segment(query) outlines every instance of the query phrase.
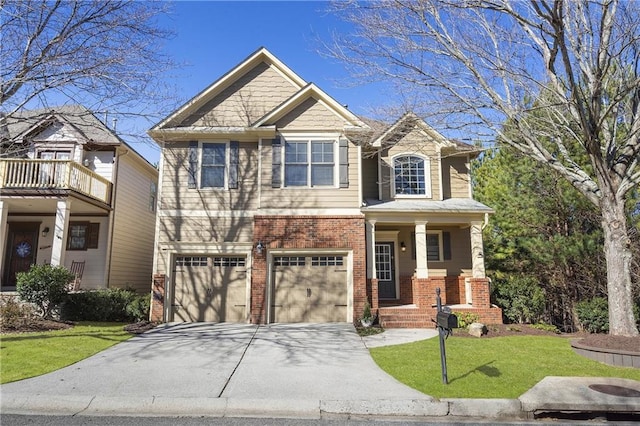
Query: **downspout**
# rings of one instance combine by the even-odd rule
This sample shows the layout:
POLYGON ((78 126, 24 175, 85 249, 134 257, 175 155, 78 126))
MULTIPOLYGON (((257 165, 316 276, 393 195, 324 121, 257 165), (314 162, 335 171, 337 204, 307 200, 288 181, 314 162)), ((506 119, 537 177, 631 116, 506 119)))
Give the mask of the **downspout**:
POLYGON ((115 219, 117 196, 116 198, 120 157, 129 153, 128 148, 122 153, 118 153, 118 150, 116 149, 112 187, 112 200, 110 216, 109 233, 109 247, 106 265, 106 276, 107 288, 110 288, 110 279, 112 258, 113 246, 113 236, 115 225, 115 219))

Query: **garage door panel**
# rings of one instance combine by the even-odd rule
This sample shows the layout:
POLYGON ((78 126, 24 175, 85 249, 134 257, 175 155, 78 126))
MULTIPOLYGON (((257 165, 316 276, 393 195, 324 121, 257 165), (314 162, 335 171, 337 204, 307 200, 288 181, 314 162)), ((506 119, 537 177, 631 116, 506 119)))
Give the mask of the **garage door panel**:
POLYGON ((275 259, 272 316, 273 322, 310 322, 314 323, 329 322, 344 322, 347 318, 347 273, 343 266, 335 265, 336 259, 342 260, 341 256, 309 256, 305 257, 281 257, 275 259))
POLYGON ((195 322, 199 321, 216 322, 239 322, 244 321, 246 309, 246 272, 243 258, 240 266, 229 266, 229 262, 222 263, 218 260, 227 258, 203 256, 177 257, 175 276, 173 314, 173 321, 195 322))

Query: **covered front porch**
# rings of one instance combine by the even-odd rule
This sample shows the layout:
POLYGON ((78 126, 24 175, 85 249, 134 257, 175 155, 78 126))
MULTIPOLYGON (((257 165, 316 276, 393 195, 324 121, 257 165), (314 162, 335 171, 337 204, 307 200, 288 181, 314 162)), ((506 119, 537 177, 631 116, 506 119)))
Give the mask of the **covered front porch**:
POLYGON ((83 288, 99 288, 105 283, 109 254, 108 245, 111 214, 111 183, 82 165, 69 160, 0 159, 0 267, 1 291, 15 291, 16 273, 28 270, 32 264, 43 264, 62 265, 70 269, 74 262, 79 265, 82 275, 81 284, 83 288))
POLYGON ((377 312, 382 326, 392 328, 408 328, 433 327, 436 309, 436 289, 440 287, 442 303, 456 312, 471 312, 477 314, 481 322, 490 323, 502 323, 501 309, 490 304, 490 282, 485 273, 482 230, 491 209, 472 200, 447 200, 416 203, 394 202, 363 208, 366 216, 367 260, 367 294, 373 311, 377 312))

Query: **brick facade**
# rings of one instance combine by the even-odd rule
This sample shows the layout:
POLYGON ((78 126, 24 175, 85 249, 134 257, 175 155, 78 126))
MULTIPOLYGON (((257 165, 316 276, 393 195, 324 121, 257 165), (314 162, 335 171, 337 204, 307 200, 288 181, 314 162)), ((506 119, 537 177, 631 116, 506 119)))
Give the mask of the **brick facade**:
POLYGON ((165 290, 165 286, 166 276, 163 274, 156 274, 153 276, 152 291, 152 296, 150 310, 150 322, 162 322, 164 319, 164 314, 165 290))
POLYGON ((353 260, 353 319, 359 318, 362 314, 364 304, 367 299, 366 264, 365 229, 363 216, 254 216, 254 247, 260 241, 266 246, 266 250, 262 255, 254 256, 253 261, 251 279, 251 305, 250 322, 255 323, 266 323, 267 272, 266 251, 274 249, 289 249, 294 250, 317 249, 333 249, 337 251, 352 250, 353 260))

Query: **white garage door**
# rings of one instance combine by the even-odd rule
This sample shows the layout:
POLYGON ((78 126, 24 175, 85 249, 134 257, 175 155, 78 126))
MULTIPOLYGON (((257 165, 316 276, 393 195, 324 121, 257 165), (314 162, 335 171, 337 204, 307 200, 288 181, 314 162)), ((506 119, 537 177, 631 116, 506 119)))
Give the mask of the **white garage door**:
POLYGON ((272 296, 272 321, 288 323, 299 322, 321 323, 326 322, 347 322, 347 274, 344 257, 337 255, 327 256, 280 256, 274 258, 274 269, 275 275, 272 296))
POLYGON ((176 259, 175 270, 175 286, 173 308, 173 321, 193 322, 197 321, 216 322, 245 322, 246 314, 246 257, 212 256, 181 256, 176 259))

